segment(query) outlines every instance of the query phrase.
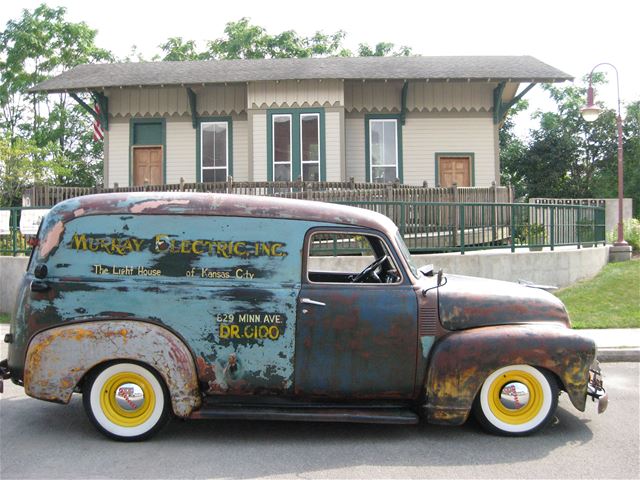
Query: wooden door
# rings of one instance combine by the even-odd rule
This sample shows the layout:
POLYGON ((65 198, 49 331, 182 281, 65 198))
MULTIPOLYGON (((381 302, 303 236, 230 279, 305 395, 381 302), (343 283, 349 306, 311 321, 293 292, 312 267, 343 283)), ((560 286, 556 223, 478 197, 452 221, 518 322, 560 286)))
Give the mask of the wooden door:
POLYGON ((163 183, 162 166, 162 147, 136 147, 133 152, 134 156, 133 161, 133 186, 140 186, 146 183, 150 185, 159 185, 163 183))
POLYGON ((471 186, 471 161, 470 157, 439 157, 439 182, 441 187, 450 187, 455 183, 461 187, 467 187, 471 186))

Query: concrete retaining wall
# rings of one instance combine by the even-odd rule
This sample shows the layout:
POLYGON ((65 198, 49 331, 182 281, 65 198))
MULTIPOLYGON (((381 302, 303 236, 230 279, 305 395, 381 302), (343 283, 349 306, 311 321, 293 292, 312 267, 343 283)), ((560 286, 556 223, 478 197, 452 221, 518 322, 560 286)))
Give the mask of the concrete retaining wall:
POLYGON ((531 252, 524 250, 514 252, 498 250, 491 250, 472 252, 464 255, 456 254, 417 255, 413 257, 419 265, 429 263, 434 264, 434 269, 442 268, 447 272, 511 281, 526 280, 539 284, 566 287, 578 281, 594 277, 608 262, 608 247, 599 246, 590 248, 562 247, 550 252, 550 248, 539 252, 531 252))
POLYGON ((10 257, 0 256, 0 313, 11 313, 13 310, 18 288, 28 262, 28 257, 10 257))
MULTIPOLYGON (((435 269, 442 268, 445 272, 510 281, 526 280, 540 284, 564 287, 597 274, 608 262, 608 247, 601 246, 592 248, 560 247, 553 251, 530 252, 523 249, 512 253, 508 250, 489 250, 470 252, 463 255, 458 253, 417 255, 413 255, 416 265, 433 264, 435 269)), ((7 313, 12 311, 16 296, 19 282, 25 270, 28 259, 24 257, 0 257, 0 313, 7 313)), ((359 271, 370 262, 372 258, 362 257, 321 257, 312 259, 311 268, 330 271, 359 271)))

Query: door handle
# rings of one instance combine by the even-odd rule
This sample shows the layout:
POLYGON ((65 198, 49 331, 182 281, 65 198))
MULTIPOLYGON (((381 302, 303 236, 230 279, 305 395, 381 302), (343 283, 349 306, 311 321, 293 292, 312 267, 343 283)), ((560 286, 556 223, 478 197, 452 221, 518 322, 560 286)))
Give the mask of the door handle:
POLYGON ((317 301, 307 298, 301 298, 300 303, 305 304, 321 306, 326 306, 326 303, 317 301))
POLYGON ((49 290, 50 286, 47 282, 39 280, 33 280, 31 283, 30 288, 32 292, 44 292, 49 290))

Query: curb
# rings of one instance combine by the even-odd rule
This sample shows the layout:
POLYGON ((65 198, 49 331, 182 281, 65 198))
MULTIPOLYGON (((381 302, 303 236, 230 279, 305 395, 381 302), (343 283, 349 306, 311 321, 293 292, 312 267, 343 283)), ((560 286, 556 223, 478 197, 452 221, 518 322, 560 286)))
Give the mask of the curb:
POLYGON ((605 363, 618 362, 640 362, 640 348, 636 347, 632 347, 628 348, 598 348, 597 355, 597 359, 601 362, 605 363))

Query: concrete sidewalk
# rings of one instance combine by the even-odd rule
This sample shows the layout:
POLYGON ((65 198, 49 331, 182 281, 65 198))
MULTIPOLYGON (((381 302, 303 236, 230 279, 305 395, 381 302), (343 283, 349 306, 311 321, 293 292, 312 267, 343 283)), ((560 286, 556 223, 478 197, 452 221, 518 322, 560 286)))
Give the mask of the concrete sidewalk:
POLYGON ((577 332, 594 340, 598 348, 598 359, 602 362, 640 362, 640 329, 633 328, 631 329, 592 329, 576 330, 577 332))
MULTIPOLYGON (((598 359, 602 362, 640 362, 640 328, 635 328, 631 329, 594 329, 574 330, 580 334, 593 339, 598 347, 598 359)), ((4 343, 4 335, 9 332, 9 324, 0 324, 0 351, 5 352, 6 346, 4 343)))

